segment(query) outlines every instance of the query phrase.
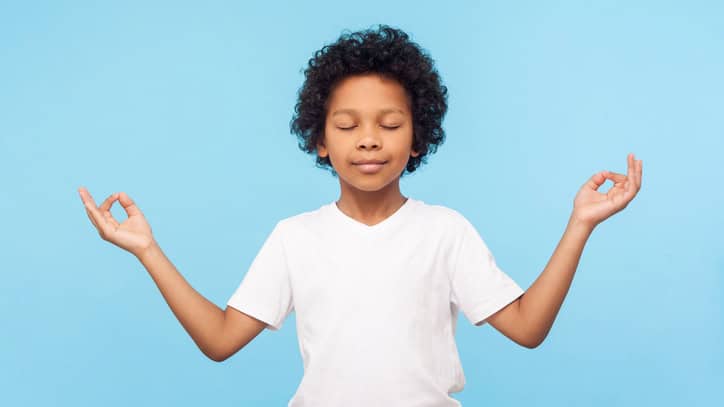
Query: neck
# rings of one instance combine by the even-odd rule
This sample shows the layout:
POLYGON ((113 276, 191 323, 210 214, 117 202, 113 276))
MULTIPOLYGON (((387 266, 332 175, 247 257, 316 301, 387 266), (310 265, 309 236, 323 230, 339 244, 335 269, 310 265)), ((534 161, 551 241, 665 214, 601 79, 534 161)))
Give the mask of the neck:
POLYGON ((340 198, 336 202, 339 209, 347 215, 364 223, 373 224, 385 219, 398 210, 405 203, 408 198, 402 195, 399 188, 399 183, 395 182, 388 186, 376 191, 365 191, 354 188, 346 187, 342 185, 340 198))

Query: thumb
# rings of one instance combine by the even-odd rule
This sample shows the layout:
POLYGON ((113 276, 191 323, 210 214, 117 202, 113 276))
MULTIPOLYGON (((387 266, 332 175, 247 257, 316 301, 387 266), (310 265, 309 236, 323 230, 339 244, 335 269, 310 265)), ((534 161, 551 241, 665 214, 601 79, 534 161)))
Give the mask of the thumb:
POLYGON ((134 201, 124 192, 119 192, 119 202, 126 212, 128 216, 135 216, 142 215, 140 209, 136 206, 134 201))

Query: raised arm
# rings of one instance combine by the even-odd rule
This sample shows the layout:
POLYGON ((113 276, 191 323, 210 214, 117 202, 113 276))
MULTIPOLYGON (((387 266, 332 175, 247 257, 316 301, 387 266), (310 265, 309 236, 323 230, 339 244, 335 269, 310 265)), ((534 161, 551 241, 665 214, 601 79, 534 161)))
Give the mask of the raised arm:
POLYGON ((265 328, 267 324, 230 307, 223 310, 197 292, 182 276, 157 245, 153 244, 147 250, 140 253, 138 257, 155 282, 172 311, 184 328, 204 354, 214 361, 221 362, 237 352, 253 339, 265 328))
POLYGON ((627 156, 628 164, 628 176, 604 170, 595 174, 582 187, 574 200, 574 208, 563 236, 544 270, 527 291, 515 301, 491 316, 487 320, 494 328, 521 345, 531 348, 539 346, 547 336, 569 289, 587 239, 598 224, 626 207, 641 189, 642 175, 642 160, 635 161, 633 153, 627 156), (615 183, 605 194, 596 191, 608 179, 615 183))
POLYGON ((89 192, 84 188, 80 188, 79 193, 84 204, 89 218, 103 239, 128 251, 138 258, 150 275, 175 316, 203 353, 213 361, 222 361, 241 349, 265 328, 266 324, 236 310, 228 308, 224 311, 197 292, 183 277, 165 255, 153 237, 150 226, 139 209, 127 194, 122 192, 111 195, 97 208, 89 192), (119 200, 129 217, 122 223, 117 222, 109 211, 115 200, 119 200))

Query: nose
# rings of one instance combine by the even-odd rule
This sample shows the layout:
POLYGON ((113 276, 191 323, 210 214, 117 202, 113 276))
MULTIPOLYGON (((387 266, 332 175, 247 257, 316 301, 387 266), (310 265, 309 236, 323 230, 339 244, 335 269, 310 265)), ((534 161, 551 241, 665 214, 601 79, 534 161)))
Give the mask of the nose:
POLYGON ((378 150, 381 146, 381 142, 380 137, 376 134, 374 129, 366 130, 357 143, 357 147, 361 149, 368 150, 378 150))

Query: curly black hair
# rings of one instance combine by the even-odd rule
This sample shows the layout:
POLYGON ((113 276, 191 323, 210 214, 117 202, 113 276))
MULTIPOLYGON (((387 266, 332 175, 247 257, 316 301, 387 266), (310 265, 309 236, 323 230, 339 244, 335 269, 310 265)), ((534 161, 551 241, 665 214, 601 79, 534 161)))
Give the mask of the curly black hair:
MULTIPOLYGON (((447 87, 441 84, 441 79, 430 56, 403 31, 386 25, 378 25, 376 30, 371 28, 355 32, 343 31, 335 43, 326 45, 314 53, 304 72, 305 82, 299 90, 294 116, 290 122, 291 132, 297 136, 299 149, 308 153, 316 152, 318 141, 323 138, 329 95, 341 80, 351 75, 375 73, 395 80, 404 87, 411 103, 413 126, 413 150, 421 153, 416 157, 410 157, 405 170, 401 175, 414 172, 426 159, 427 153, 434 153, 446 137, 441 123, 447 110, 447 87)), ((316 155, 316 167, 330 169, 333 175, 337 176, 328 157, 321 157, 316 155)))

